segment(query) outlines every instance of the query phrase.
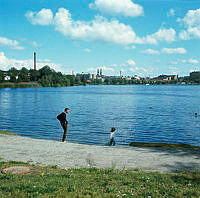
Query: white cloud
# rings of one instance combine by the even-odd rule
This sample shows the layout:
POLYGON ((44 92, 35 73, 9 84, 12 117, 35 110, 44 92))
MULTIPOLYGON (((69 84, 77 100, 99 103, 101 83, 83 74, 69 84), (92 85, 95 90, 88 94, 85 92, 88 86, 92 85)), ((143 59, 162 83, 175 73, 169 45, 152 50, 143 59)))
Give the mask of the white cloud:
POLYGON ((113 72, 115 71, 113 68, 104 66, 100 68, 104 71, 108 71, 113 72))
POLYGON ((185 54, 188 52, 183 48, 163 48, 162 51, 163 53, 170 54, 185 54))
POLYGON ((113 15, 122 15, 128 17, 134 17, 143 15, 144 11, 143 12, 143 7, 138 4, 137 4, 130 0, 95 0, 95 2, 90 4, 89 3, 89 7, 93 9, 97 9, 104 13, 110 14, 113 15))
POLYGON ((112 75, 118 75, 119 70, 120 71, 123 72, 123 75, 133 75, 133 73, 142 76, 149 75, 152 71, 149 70, 143 67, 136 66, 135 60, 129 59, 125 62, 120 64, 112 64, 107 66, 99 67, 92 67, 87 69, 88 72, 91 72, 96 73, 98 68, 99 69, 102 68, 103 72, 112 73, 112 75))
POLYGON ((32 24, 43 25, 53 25, 55 28, 55 30, 70 38, 75 39, 87 41, 95 41, 97 40, 106 42, 110 42, 126 46, 133 46, 133 44, 156 44, 160 41, 168 42, 172 42, 176 40, 176 32, 173 28, 167 29, 161 28, 155 33, 142 38, 138 37, 134 31, 131 26, 120 23, 118 20, 114 19, 109 20, 104 17, 100 16, 96 16, 92 21, 85 21, 73 20, 71 14, 67 9, 63 8, 59 8, 57 13, 53 17, 52 11, 47 9, 49 11, 46 13, 52 13, 47 15, 52 17, 45 17, 45 14, 42 15, 45 19, 47 18, 48 20, 39 21, 38 18, 39 13, 44 12, 43 9, 37 13, 29 14, 31 16, 31 20, 32 24))
POLYGON ((175 15, 175 11, 172 7, 167 13, 167 16, 170 17, 175 15))
POLYGON ((157 50, 149 49, 145 49, 147 50, 143 50, 142 53, 146 54, 150 54, 155 55, 155 54, 159 54, 161 53, 157 50))
POLYGON ((92 72, 97 72, 97 69, 102 69, 102 71, 112 72, 116 72, 114 71, 116 70, 110 67, 104 66, 100 67, 92 67, 87 69, 87 71, 92 72))
POLYGON ((189 40, 190 39, 190 35, 189 34, 186 30, 182 30, 179 34, 179 38, 182 40, 189 40))
POLYGON ((182 63, 193 64, 197 64, 200 62, 198 60, 192 58, 188 59, 186 61, 186 59, 173 61, 172 60, 171 64, 178 64, 182 63))
POLYGON ((83 52, 89 52, 87 53, 91 52, 91 49, 87 48, 83 50, 85 51, 83 52))
POLYGON ((112 42, 117 44, 126 45, 136 43, 141 43, 141 40, 137 37, 135 33, 130 26, 124 24, 119 22, 120 21, 114 20, 108 21, 106 18, 98 16, 93 20, 89 22, 81 21, 74 21, 71 17, 71 15, 68 10, 64 9, 65 8, 60 8, 56 14, 54 19, 54 23, 56 30, 60 32, 66 36, 69 36, 74 39, 77 39, 89 41, 100 40, 108 42, 112 42))
POLYGON ((31 41, 33 42, 29 42, 29 43, 31 46, 36 48, 41 47, 41 44, 40 44, 35 41, 31 41))
MULTIPOLYGON (((4 70, 6 71, 10 69, 11 67, 15 67, 17 69, 21 69, 22 67, 26 67, 28 69, 32 69, 33 67, 33 60, 31 59, 26 59, 22 60, 9 58, 3 53, 5 52, 0 52, 0 70, 4 70)), ((60 64, 55 63, 50 60, 46 59, 41 59, 37 61, 37 69, 39 69, 46 65, 50 66, 53 69, 58 72, 59 71, 64 73, 68 73, 71 71, 65 68, 60 64)))
POLYGON ((132 68, 129 68, 129 70, 130 72, 136 72, 141 75, 141 74, 144 74, 145 73, 145 74, 148 74, 150 72, 146 69, 142 67, 132 67, 132 68), (139 72, 139 73, 138 73, 139 72))
POLYGON ((172 42, 176 40, 176 32, 173 28, 167 29, 162 28, 160 29, 155 33, 151 35, 147 35, 147 36, 143 38, 143 42, 149 44, 157 44, 158 42, 159 41, 172 42))
POLYGON ((51 10, 50 9, 46 9, 44 8, 38 12, 36 12, 28 11, 25 15, 28 20, 34 25, 50 25, 52 23, 53 19, 53 14, 51 10))
POLYGON ((192 27, 193 26, 200 26, 200 7, 199 9, 193 10, 189 10, 186 15, 182 20, 186 26, 192 27))
POLYGON ((194 38, 200 38, 200 7, 199 9, 193 10, 189 10, 183 19, 178 19, 178 21, 183 23, 186 28, 186 30, 182 30, 179 34, 179 38, 184 40, 188 40, 194 38))
POLYGON ((183 63, 198 64, 199 62, 199 61, 195 59, 189 59, 187 60, 182 60, 183 63))
POLYGON ((128 50, 132 50, 136 48, 136 46, 132 45, 130 46, 125 46, 125 49, 128 50))
POLYGON ((127 64, 130 66, 135 66, 136 64, 134 60, 130 59, 127 61, 127 64))
POLYGON ((8 46, 9 47, 13 49, 19 50, 23 50, 24 48, 21 46, 20 45, 18 41, 9 39, 5 37, 0 37, 0 45, 8 46))
POLYGON ((176 75, 181 72, 180 71, 177 67, 169 67, 168 69, 171 74, 176 75))

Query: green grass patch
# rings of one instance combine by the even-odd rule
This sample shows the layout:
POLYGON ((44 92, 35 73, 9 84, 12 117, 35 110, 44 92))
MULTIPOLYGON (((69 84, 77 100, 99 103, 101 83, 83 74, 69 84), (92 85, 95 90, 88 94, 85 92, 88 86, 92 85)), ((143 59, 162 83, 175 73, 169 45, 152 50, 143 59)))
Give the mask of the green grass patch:
POLYGON ((12 166, 18 166, 25 165, 31 167, 31 173, 23 175, 0 174, 0 197, 13 197, 17 198, 30 197, 38 197, 42 198, 55 197, 82 198, 114 198, 118 197, 123 198, 135 197, 139 198, 148 197, 156 198, 163 197, 167 198, 171 197, 176 198, 189 198, 200 197, 200 171, 173 174, 149 173, 140 171, 126 170, 102 169, 91 168, 71 169, 66 170, 53 167, 48 167, 32 166, 28 164, 17 162, 0 162, 0 170, 12 166))
POLYGON ((18 135, 16 134, 11 132, 5 131, 1 131, 0 129, 0 134, 11 135, 18 135))
POLYGON ((4 82, 5 83, 0 83, 0 88, 24 88, 37 87, 41 87, 41 84, 33 82, 34 83, 30 82, 22 82, 18 83, 4 82))
POLYGON ((180 148, 195 149, 200 149, 200 147, 196 146, 192 146, 187 144, 177 144, 161 143, 149 143, 137 142, 133 142, 129 144, 130 146, 139 147, 153 147, 168 148, 180 148))

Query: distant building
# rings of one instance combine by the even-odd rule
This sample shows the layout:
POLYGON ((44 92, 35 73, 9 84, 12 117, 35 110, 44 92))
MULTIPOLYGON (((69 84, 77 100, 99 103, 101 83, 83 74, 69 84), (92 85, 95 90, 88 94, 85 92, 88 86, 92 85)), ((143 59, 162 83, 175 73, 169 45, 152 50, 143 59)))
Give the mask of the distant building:
POLYGON ((92 74, 88 73, 80 73, 82 74, 78 73, 77 72, 76 76, 81 78, 84 77, 86 79, 84 80, 88 80, 92 79, 92 74))
POLYGON ((178 76, 176 75, 160 75, 157 77, 152 79, 157 80, 168 81, 177 80, 178 78, 178 76))
POLYGON ((128 76, 122 76, 119 78, 126 80, 132 80, 132 77, 128 76))
POLYGON ((34 52, 34 70, 38 69, 36 67, 36 52, 34 52))
POLYGON ((200 71, 194 71, 190 73, 190 78, 191 80, 200 79, 200 71))
POLYGON ((133 79, 138 80, 140 80, 142 78, 136 75, 133 77, 133 79))
POLYGON ((104 75, 103 74, 102 71, 102 67, 100 70, 100 76, 104 75))
POLYGON ((97 77, 100 76, 100 72, 98 68, 97 71, 97 77))
POLYGON ((92 74, 92 79, 96 79, 96 75, 94 74, 92 74))

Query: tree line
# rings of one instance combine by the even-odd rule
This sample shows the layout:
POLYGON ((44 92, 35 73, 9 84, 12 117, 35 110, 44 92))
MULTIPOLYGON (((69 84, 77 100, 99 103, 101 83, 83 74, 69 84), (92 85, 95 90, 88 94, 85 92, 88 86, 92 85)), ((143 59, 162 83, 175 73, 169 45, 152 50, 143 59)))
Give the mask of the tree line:
POLYGON ((65 75, 60 72, 57 72, 48 66, 47 65, 38 70, 30 69, 29 71, 27 68, 23 67, 22 69, 18 70, 14 67, 10 68, 8 71, 4 71, 0 70, 0 83, 10 82, 11 83, 38 83, 42 86, 48 87, 55 86, 68 86, 79 85, 82 83, 80 78, 76 77, 73 75, 65 75))
POLYGON ((136 84, 179 84, 183 82, 187 84, 200 84, 200 72, 194 72, 194 74, 187 77, 182 77, 176 80, 167 81, 159 80, 155 80, 148 78, 144 78, 139 80, 135 79, 131 79, 127 80, 120 77, 118 78, 114 78, 104 77, 104 79, 99 78, 95 79, 88 79, 88 74, 74 75, 65 75, 60 72, 57 72, 48 66, 47 65, 38 70, 31 69, 29 70, 24 67, 18 71, 15 67, 10 68, 8 71, 4 71, 0 70, 0 88, 5 87, 21 87, 38 86, 51 87, 70 86, 81 85, 92 84, 96 85, 100 84, 113 85, 136 84))

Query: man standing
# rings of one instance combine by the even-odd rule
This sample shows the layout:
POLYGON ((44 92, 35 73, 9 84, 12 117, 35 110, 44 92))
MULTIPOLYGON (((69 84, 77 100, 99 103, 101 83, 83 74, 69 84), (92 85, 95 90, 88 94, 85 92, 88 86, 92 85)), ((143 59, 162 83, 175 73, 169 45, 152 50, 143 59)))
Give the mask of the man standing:
POLYGON ((62 142, 64 142, 66 138, 68 125, 68 122, 66 118, 66 114, 69 113, 70 109, 69 108, 65 108, 64 111, 65 112, 63 112, 57 116, 58 121, 59 120, 64 131, 63 135, 62 142))

